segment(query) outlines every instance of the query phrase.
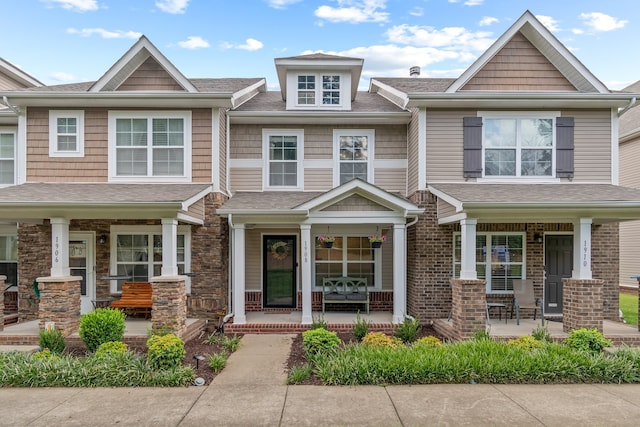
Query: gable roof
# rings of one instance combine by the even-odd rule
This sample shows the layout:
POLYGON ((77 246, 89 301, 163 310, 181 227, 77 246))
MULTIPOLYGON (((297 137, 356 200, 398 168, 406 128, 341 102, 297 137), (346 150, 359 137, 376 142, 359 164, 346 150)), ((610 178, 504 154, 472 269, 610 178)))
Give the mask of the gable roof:
POLYGON ((504 33, 446 90, 450 93, 459 91, 475 75, 519 32, 523 34, 565 77, 575 87, 582 92, 610 93, 609 89, 598 79, 528 10, 504 33))
POLYGON ((5 75, 23 87, 36 87, 43 86, 43 84, 35 78, 29 74, 7 61, 0 57, 0 73, 5 75))
POLYGON ((89 88, 89 92, 111 91, 115 90, 134 72, 146 61, 151 57, 173 78, 178 85, 188 92, 199 92, 188 79, 143 35, 139 39, 104 75, 89 88))
MULTIPOLYGON (((640 100, 636 99, 636 103, 619 117, 619 133, 620 141, 623 142, 633 139, 640 134, 640 100)), ((640 79, 634 83, 622 89, 621 92, 628 92, 637 94, 640 93, 640 79)))

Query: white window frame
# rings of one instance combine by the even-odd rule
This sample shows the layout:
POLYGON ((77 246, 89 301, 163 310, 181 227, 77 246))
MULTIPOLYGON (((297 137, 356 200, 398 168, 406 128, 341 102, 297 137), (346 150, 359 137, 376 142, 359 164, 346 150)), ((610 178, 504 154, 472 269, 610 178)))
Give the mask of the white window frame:
MULTIPOLYGON (((491 240, 493 236, 521 236, 523 244, 522 247, 522 262, 509 262, 510 265, 522 265, 522 275, 521 279, 526 279, 527 244, 525 232, 504 232, 494 231, 492 232, 479 232, 475 234, 478 236, 485 236, 487 247, 491 248, 492 241, 491 240)), ((489 294, 499 295, 504 294, 509 295, 513 294, 513 290, 492 290, 491 284, 492 280, 491 257, 486 255, 484 264, 486 275, 484 279, 486 282, 486 293, 489 294)), ((454 276, 459 277, 456 273, 456 266, 461 263, 456 261, 455 246, 455 240, 462 234, 459 232, 453 232, 453 253, 452 255, 454 276)), ((476 265, 483 264, 476 259, 476 265)))
POLYGON ((84 157, 84 110, 49 110, 49 157, 84 157), (57 119, 72 118, 76 119, 76 133, 67 135, 75 135, 76 139, 76 146, 75 150, 60 150, 58 144, 58 136, 61 136, 57 131, 57 119))
POLYGON ((263 129, 262 133, 263 145, 263 190, 276 191, 281 191, 302 190, 304 183, 304 129, 263 129), (270 186, 270 165, 271 167, 269 138, 272 136, 294 136, 297 138, 296 153, 296 162, 297 174, 295 186, 270 186))
MULTIPOLYGON (((110 231, 110 274, 116 275, 118 270, 117 251, 117 238, 119 234, 134 235, 146 235, 150 237, 149 244, 153 245, 153 235, 162 235, 162 225, 153 226, 123 225, 121 226, 111 226, 110 231)), ((177 232, 178 235, 184 235, 185 255, 184 266, 185 272, 191 272, 191 246, 192 242, 191 235, 191 227, 187 225, 178 225, 177 232)), ((110 289, 112 294, 119 294, 122 292, 117 289, 118 282, 112 279, 110 289)), ((158 264, 153 262, 153 257, 149 256, 147 260, 149 274, 153 274, 153 266, 158 264)), ((191 280, 188 276, 185 281, 186 293, 191 294, 191 280)))
POLYGON ((528 182, 533 181, 537 183, 544 182, 560 182, 560 178, 556 178, 556 151, 557 147, 556 134, 556 118, 562 115, 560 111, 478 111, 477 116, 483 118, 483 122, 482 135, 483 139, 482 148, 482 178, 478 178, 477 182, 497 182, 501 181, 505 182, 522 181, 528 182), (486 170, 485 163, 486 159, 485 130, 484 122, 488 119, 548 119, 552 120, 552 153, 551 176, 521 176, 521 154, 522 150, 519 133, 516 136, 516 175, 512 176, 499 176, 485 175, 486 170))
POLYGON ((340 159, 340 137, 345 136, 366 136, 368 139, 367 158, 366 162, 361 162, 367 164, 367 182, 374 184, 374 174, 373 167, 374 163, 375 129, 333 129, 333 150, 334 166, 333 183, 334 187, 340 186, 340 166, 342 162, 340 159))
POLYGON ((18 169, 18 158, 17 129, 13 127, 0 127, 0 133, 5 134, 13 134, 13 159, 5 158, 0 158, 0 159, 5 161, 9 160, 13 160, 13 179, 11 183, 0 183, 0 188, 14 185, 17 183, 18 169))
POLYGON ((343 73, 337 72, 324 72, 320 73, 316 72, 301 72, 295 74, 295 99, 294 106, 301 108, 309 107, 320 108, 338 108, 345 105, 344 97, 348 95, 345 94, 345 84, 347 76, 343 73), (336 104, 323 104, 323 93, 324 91, 322 87, 323 81, 323 77, 327 77, 330 76, 336 76, 340 78, 338 93, 339 91, 339 102, 336 104), (299 103, 299 91, 309 91, 305 89, 298 89, 298 78, 302 76, 311 76, 315 78, 315 103, 311 104, 303 104, 299 103))
MULTIPOLYGON (((17 237, 17 229, 15 225, 0 225, 0 237, 5 237, 5 253, 11 253, 13 249, 9 247, 10 243, 12 246, 15 242, 16 246, 17 246, 18 235, 17 237)), ((17 272, 18 260, 18 255, 16 252, 16 259, 11 259, 7 258, 5 259, 0 259, 0 262, 8 264, 10 263, 16 265, 16 270, 17 272)), ((15 282, 13 287, 17 289, 18 282, 15 282)), ((9 277, 6 278, 9 279, 9 277)))
POLYGON ((110 182, 191 182, 192 176, 192 115, 191 111, 169 111, 108 111, 108 173, 110 182), (147 158, 147 176, 117 176, 116 123, 117 119, 144 119, 148 120, 148 129, 151 128, 153 119, 184 119, 184 140, 183 151, 184 171, 183 175, 177 176, 152 176, 153 165, 152 158, 153 151, 151 143, 152 133, 148 131, 147 158))
MULTIPOLYGON (((338 263, 342 264, 343 276, 347 276, 347 265, 350 263, 356 263, 358 262, 348 260, 346 248, 339 248, 342 252, 342 259, 340 262, 316 261, 316 243, 319 236, 324 233, 317 233, 312 236, 313 255, 312 272, 311 271, 313 285, 316 291, 322 291, 322 283, 315 283, 316 279, 316 264, 326 264, 331 263, 338 264, 338 263)), ((375 284, 368 283, 368 287, 369 291, 382 291, 382 268, 383 262, 382 257, 382 247, 379 248, 371 248, 374 252, 374 259, 373 263, 374 267, 374 276, 375 284)), ((368 238, 369 234, 353 233, 331 233, 332 236, 337 237, 341 237, 343 242, 344 242, 350 237, 368 238)), ((360 263, 371 263, 368 261, 360 261, 360 263)), ((330 250, 336 250, 334 247, 330 250)))

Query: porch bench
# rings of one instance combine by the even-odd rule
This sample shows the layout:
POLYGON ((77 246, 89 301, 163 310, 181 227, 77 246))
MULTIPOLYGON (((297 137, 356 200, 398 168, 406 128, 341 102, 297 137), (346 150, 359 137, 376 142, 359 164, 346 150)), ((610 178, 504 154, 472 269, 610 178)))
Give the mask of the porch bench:
POLYGON ((152 287, 150 283, 146 282, 125 282, 122 286, 122 290, 121 299, 111 302, 111 308, 121 308, 126 312, 128 311, 134 313, 143 313, 147 319, 150 315, 152 304, 152 287))
POLYGON ((322 304, 322 312, 325 313, 325 304, 364 304, 367 313, 369 313, 369 293, 366 278, 344 277, 330 277, 323 279, 322 304))

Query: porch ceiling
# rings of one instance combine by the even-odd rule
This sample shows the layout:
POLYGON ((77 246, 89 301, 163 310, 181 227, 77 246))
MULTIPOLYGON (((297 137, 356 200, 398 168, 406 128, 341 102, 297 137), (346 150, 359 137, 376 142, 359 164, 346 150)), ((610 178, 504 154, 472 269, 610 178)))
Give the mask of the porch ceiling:
POLYGON ((97 183, 93 184, 79 183, 27 183, 0 189, 0 219, 23 221, 57 217, 72 219, 138 219, 161 218, 177 218, 185 222, 201 223, 202 219, 188 212, 190 206, 212 191, 211 184, 131 184, 97 183))
POLYGON ((578 218, 593 218, 594 223, 614 222, 640 219, 640 190, 607 184, 490 184, 465 183, 461 184, 433 184, 428 187, 429 191, 454 208, 455 212, 440 213, 438 220, 440 224, 454 222, 467 218, 475 218, 483 222, 521 222, 525 221, 548 222, 570 222, 578 218))

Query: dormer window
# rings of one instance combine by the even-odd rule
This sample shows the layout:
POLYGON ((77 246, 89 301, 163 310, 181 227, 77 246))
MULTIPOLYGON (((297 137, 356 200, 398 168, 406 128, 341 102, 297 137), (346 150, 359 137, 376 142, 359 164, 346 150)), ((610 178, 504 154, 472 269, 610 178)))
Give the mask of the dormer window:
POLYGON ((303 106, 314 106, 318 105, 318 100, 321 100, 321 105, 328 106, 337 106, 341 104, 341 75, 307 75, 297 75, 297 104, 303 106), (316 83, 321 81, 321 86, 316 83))

